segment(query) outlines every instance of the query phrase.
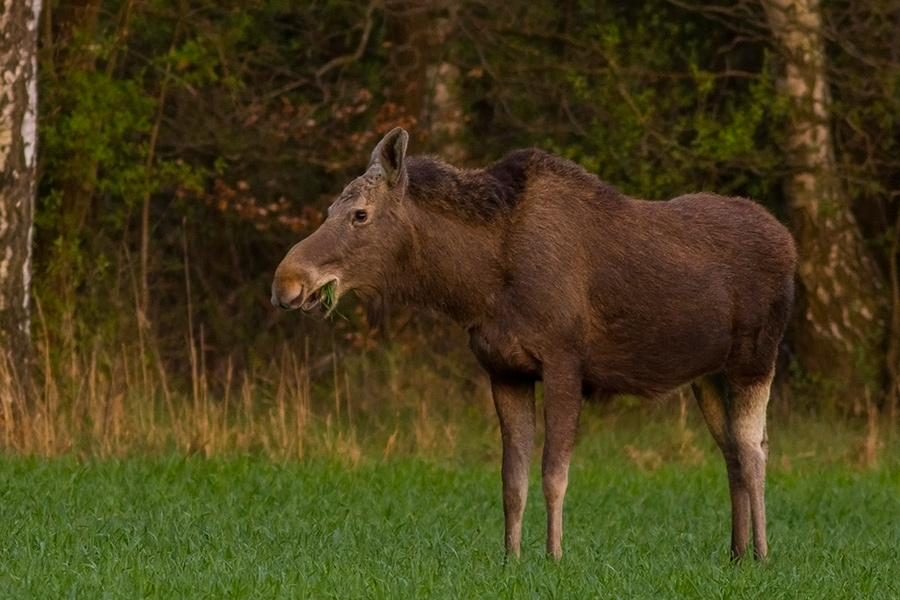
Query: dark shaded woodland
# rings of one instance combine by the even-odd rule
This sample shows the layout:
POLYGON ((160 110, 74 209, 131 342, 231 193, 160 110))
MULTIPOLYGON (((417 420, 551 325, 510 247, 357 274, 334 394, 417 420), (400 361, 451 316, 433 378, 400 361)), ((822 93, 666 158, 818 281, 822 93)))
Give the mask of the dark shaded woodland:
MULTIPOLYGON (((798 299, 779 363, 784 394, 792 407, 844 415, 876 410, 894 419, 900 378, 900 287, 897 282, 900 226, 900 3, 892 1, 739 0, 721 3, 577 1, 384 0, 368 2, 77 0, 45 3, 38 28, 39 142, 33 273, 33 378, 36 386, 77 358, 113 373, 122 354, 166 370, 174 385, 203 381, 220 392, 245 371, 263 372, 286 346, 314 366, 328 363, 328 355, 384 343, 383 331, 368 332, 365 315, 349 300, 340 307, 344 318, 324 323, 276 311, 268 302, 272 273, 288 247, 313 230, 344 185, 363 171, 376 140, 397 125, 409 130, 411 154, 435 154, 458 166, 483 166, 517 148, 536 146, 574 160, 631 196, 658 200, 701 190, 754 198, 789 226, 799 246, 798 299)), ((399 340, 416 339, 438 355, 456 342, 450 325, 431 316, 415 317, 401 309, 390 313, 383 327, 399 340)))

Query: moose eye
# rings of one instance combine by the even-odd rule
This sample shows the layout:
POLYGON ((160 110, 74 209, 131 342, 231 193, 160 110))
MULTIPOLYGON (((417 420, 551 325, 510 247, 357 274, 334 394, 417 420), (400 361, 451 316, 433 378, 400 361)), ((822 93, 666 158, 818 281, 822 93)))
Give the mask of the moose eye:
POLYGON ((352 218, 353 223, 363 223, 367 221, 368 215, 367 211, 363 210, 356 210, 353 214, 353 220, 352 218))

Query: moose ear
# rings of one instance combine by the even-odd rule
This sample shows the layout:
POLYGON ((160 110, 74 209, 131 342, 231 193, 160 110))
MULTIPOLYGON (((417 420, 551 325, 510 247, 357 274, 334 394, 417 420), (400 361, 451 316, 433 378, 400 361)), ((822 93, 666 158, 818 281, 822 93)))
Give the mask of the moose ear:
POLYGON ((370 161, 370 167, 376 164, 380 166, 389 185, 394 185, 400 180, 403 173, 405 156, 409 138, 408 134, 404 129, 397 127, 390 131, 378 144, 372 153, 370 161))

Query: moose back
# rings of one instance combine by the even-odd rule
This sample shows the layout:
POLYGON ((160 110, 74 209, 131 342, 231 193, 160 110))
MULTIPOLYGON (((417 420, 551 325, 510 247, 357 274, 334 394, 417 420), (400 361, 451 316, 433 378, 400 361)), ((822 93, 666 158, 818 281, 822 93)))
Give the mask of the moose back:
POLYGON ((444 312, 468 331, 472 350, 489 375, 503 442, 502 477, 506 553, 518 555, 535 426, 535 381, 543 380, 545 433, 542 461, 542 484, 547 510, 547 553, 556 559, 562 555, 562 508, 583 397, 626 393, 651 397, 690 382, 710 430, 725 458, 732 506, 732 557, 745 555, 752 527, 754 556, 766 557, 764 484, 767 455, 766 412, 776 355, 791 310, 796 254, 791 234, 774 218, 751 200, 698 193, 656 203, 629 198, 572 162, 535 149, 518 150, 483 170, 462 170, 430 157, 407 157, 408 133, 397 127, 374 148, 368 170, 344 189, 318 230, 292 248, 275 271, 271 302, 282 308, 321 312, 326 287, 337 297, 353 289, 376 313, 387 300, 444 312))

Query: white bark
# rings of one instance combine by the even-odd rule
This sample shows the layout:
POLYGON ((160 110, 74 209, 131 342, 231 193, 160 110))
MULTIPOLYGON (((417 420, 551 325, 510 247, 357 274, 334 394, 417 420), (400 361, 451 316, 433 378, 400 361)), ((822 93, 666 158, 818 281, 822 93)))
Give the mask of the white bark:
POLYGON ((29 307, 31 272, 31 246, 35 188, 37 133, 37 23, 41 5, 39 0, 3 0, 0 25, 3 36, 0 40, 0 346, 16 369, 23 369, 30 335, 29 307))
POLYGON ((794 175, 795 185, 807 192, 797 199, 804 202, 809 210, 819 214, 819 196, 813 193, 818 188, 815 170, 834 171, 833 148, 829 124, 830 97, 825 76, 824 40, 821 35, 821 18, 818 0, 762 0, 773 33, 787 54, 783 75, 779 81, 781 92, 791 99, 804 115, 802 119, 793 119, 793 127, 788 144, 788 150, 799 167, 807 167, 794 175))
POLYGON ((425 121, 432 137, 437 139, 441 144, 441 153, 450 163, 462 161, 465 157, 465 152, 460 139, 464 123, 464 113, 459 94, 462 78, 458 67, 446 62, 430 65, 427 71, 428 89, 429 93, 426 99, 425 113, 429 116, 425 121))
POLYGON ((789 121, 784 149, 792 171, 786 189, 791 206, 793 224, 799 251, 798 275, 806 294, 797 340, 801 363, 814 374, 829 380, 835 393, 857 406, 862 406, 862 388, 878 386, 886 304, 883 277, 871 257, 849 203, 841 188, 830 125, 830 98, 826 76, 826 59, 819 0, 761 0, 774 38, 783 56, 784 68, 778 82, 780 92, 789 100, 789 121))

